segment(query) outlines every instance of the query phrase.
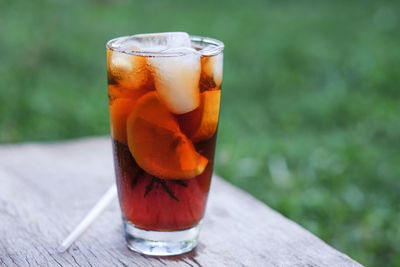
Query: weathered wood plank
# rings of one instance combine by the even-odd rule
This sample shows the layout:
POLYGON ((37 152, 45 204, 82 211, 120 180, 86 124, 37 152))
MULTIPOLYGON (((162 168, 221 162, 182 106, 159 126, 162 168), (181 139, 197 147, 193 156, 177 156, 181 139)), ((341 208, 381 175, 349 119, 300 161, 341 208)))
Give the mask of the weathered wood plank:
POLYGON ((330 247, 312 234, 237 188, 214 176, 208 206, 198 247, 192 252, 181 256, 167 257, 148 257, 132 252, 127 249, 123 235, 118 202, 114 203, 66 253, 60 254, 55 251, 60 242, 81 219, 114 180, 110 141, 105 138, 91 138, 68 142, 49 144, 0 145, 0 266, 204 266, 361 266, 347 256, 330 247))

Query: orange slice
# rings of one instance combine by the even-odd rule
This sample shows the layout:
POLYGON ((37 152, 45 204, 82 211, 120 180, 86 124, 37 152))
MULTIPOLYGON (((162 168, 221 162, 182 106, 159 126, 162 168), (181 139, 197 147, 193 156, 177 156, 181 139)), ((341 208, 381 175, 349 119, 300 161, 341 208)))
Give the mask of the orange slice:
POLYGON ((111 104, 115 99, 120 98, 130 98, 136 100, 149 91, 148 89, 144 88, 136 90, 133 90, 125 88, 119 85, 112 84, 108 84, 108 92, 110 103, 111 104))
POLYGON ((127 89, 117 85, 110 84, 108 87, 110 113, 111 131, 113 137, 118 141, 122 143, 127 144, 126 130, 126 122, 128 117, 132 110, 135 103, 138 99, 149 91, 145 89, 133 90, 127 89))
POLYGON ((179 122, 182 128, 182 130, 193 142, 197 142, 206 140, 211 138, 215 133, 217 128, 218 122, 221 90, 213 90, 211 91, 204 91, 201 95, 201 103, 199 107, 192 112, 185 114, 179 116, 179 122))
POLYGON ((149 92, 139 100, 129 117, 127 123, 127 135, 129 148, 138 165, 147 172, 157 177, 165 179, 188 179, 193 178, 201 174, 207 166, 208 160, 196 151, 191 141, 182 133, 176 120, 164 104, 162 104, 156 92, 149 92))
POLYGON ((134 99, 126 98, 116 98, 110 106, 110 112, 111 132, 112 136, 118 141, 122 143, 127 144, 126 123, 127 119, 133 108, 135 101, 134 99))
POLYGON ((220 103, 220 99, 221 91, 219 90, 215 90, 211 91, 206 91, 201 94, 202 109, 202 114, 200 123, 198 127, 190 137, 194 142, 206 140, 210 138, 215 134, 217 127, 218 123, 220 103))

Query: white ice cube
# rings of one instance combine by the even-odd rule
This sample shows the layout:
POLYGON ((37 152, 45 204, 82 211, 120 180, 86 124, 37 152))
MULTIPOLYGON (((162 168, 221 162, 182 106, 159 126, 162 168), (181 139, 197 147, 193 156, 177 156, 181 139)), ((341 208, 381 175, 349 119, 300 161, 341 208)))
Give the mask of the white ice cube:
POLYGON ((160 97, 172 113, 181 114, 189 112, 195 109, 199 106, 200 102, 199 82, 200 76, 200 54, 193 49, 184 47, 182 48, 175 48, 167 50, 166 55, 148 58, 148 63, 152 70, 156 89, 160 97))
POLYGON ((114 69, 119 69, 125 71, 131 71, 132 69, 132 64, 131 60, 132 56, 128 54, 117 52, 112 52, 110 59, 110 67, 114 69))
POLYGON ((221 53, 217 55, 212 57, 211 60, 213 65, 213 69, 214 81, 218 87, 221 85, 223 76, 223 53, 221 53))
POLYGON ((203 65, 203 69, 202 70, 205 75, 209 77, 212 77, 216 85, 217 88, 221 85, 223 76, 223 53, 219 53, 218 55, 215 55, 205 58, 205 61, 203 65))
MULTIPOLYGON (((109 71, 111 75, 115 78, 119 85, 127 89, 137 90, 143 87, 148 82, 150 75, 149 71, 146 66, 147 61, 145 57, 137 56, 124 53, 116 51, 109 51, 109 71)), ((137 49, 137 47, 132 47, 132 49, 137 49)))
POLYGON ((190 38, 188 34, 184 32, 167 32, 163 33, 139 34, 134 36, 136 42, 137 42, 140 49, 145 52, 160 52, 170 48, 191 47, 191 43, 190 38))

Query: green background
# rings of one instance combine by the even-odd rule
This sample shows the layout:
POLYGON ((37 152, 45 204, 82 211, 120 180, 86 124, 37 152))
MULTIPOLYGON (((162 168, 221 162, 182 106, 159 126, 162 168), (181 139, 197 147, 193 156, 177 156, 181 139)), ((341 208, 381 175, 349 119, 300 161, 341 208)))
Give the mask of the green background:
POLYGON ((218 38, 226 44, 224 67, 223 99, 216 160, 216 172, 314 233, 333 246, 367 266, 400 266, 400 116, 400 1, 390 1, 199 1, 95 1, 37 1, 1 0, 0 6, 0 143, 61 140, 90 135, 105 135, 109 133, 106 81, 105 54, 105 41, 118 36, 146 32, 181 31, 218 38))

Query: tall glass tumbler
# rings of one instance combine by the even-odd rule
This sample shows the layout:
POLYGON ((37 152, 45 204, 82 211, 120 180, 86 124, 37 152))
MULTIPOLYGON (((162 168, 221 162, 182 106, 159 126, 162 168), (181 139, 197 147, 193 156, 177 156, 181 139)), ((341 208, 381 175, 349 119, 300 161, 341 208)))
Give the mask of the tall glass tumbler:
POLYGON ((109 105, 116 180, 126 239, 130 249, 148 255, 176 255, 190 251, 196 246, 201 222, 205 210, 213 168, 220 102, 223 64, 223 43, 217 40, 205 37, 193 36, 180 32, 171 33, 141 34, 116 38, 107 43, 107 62, 109 105))

